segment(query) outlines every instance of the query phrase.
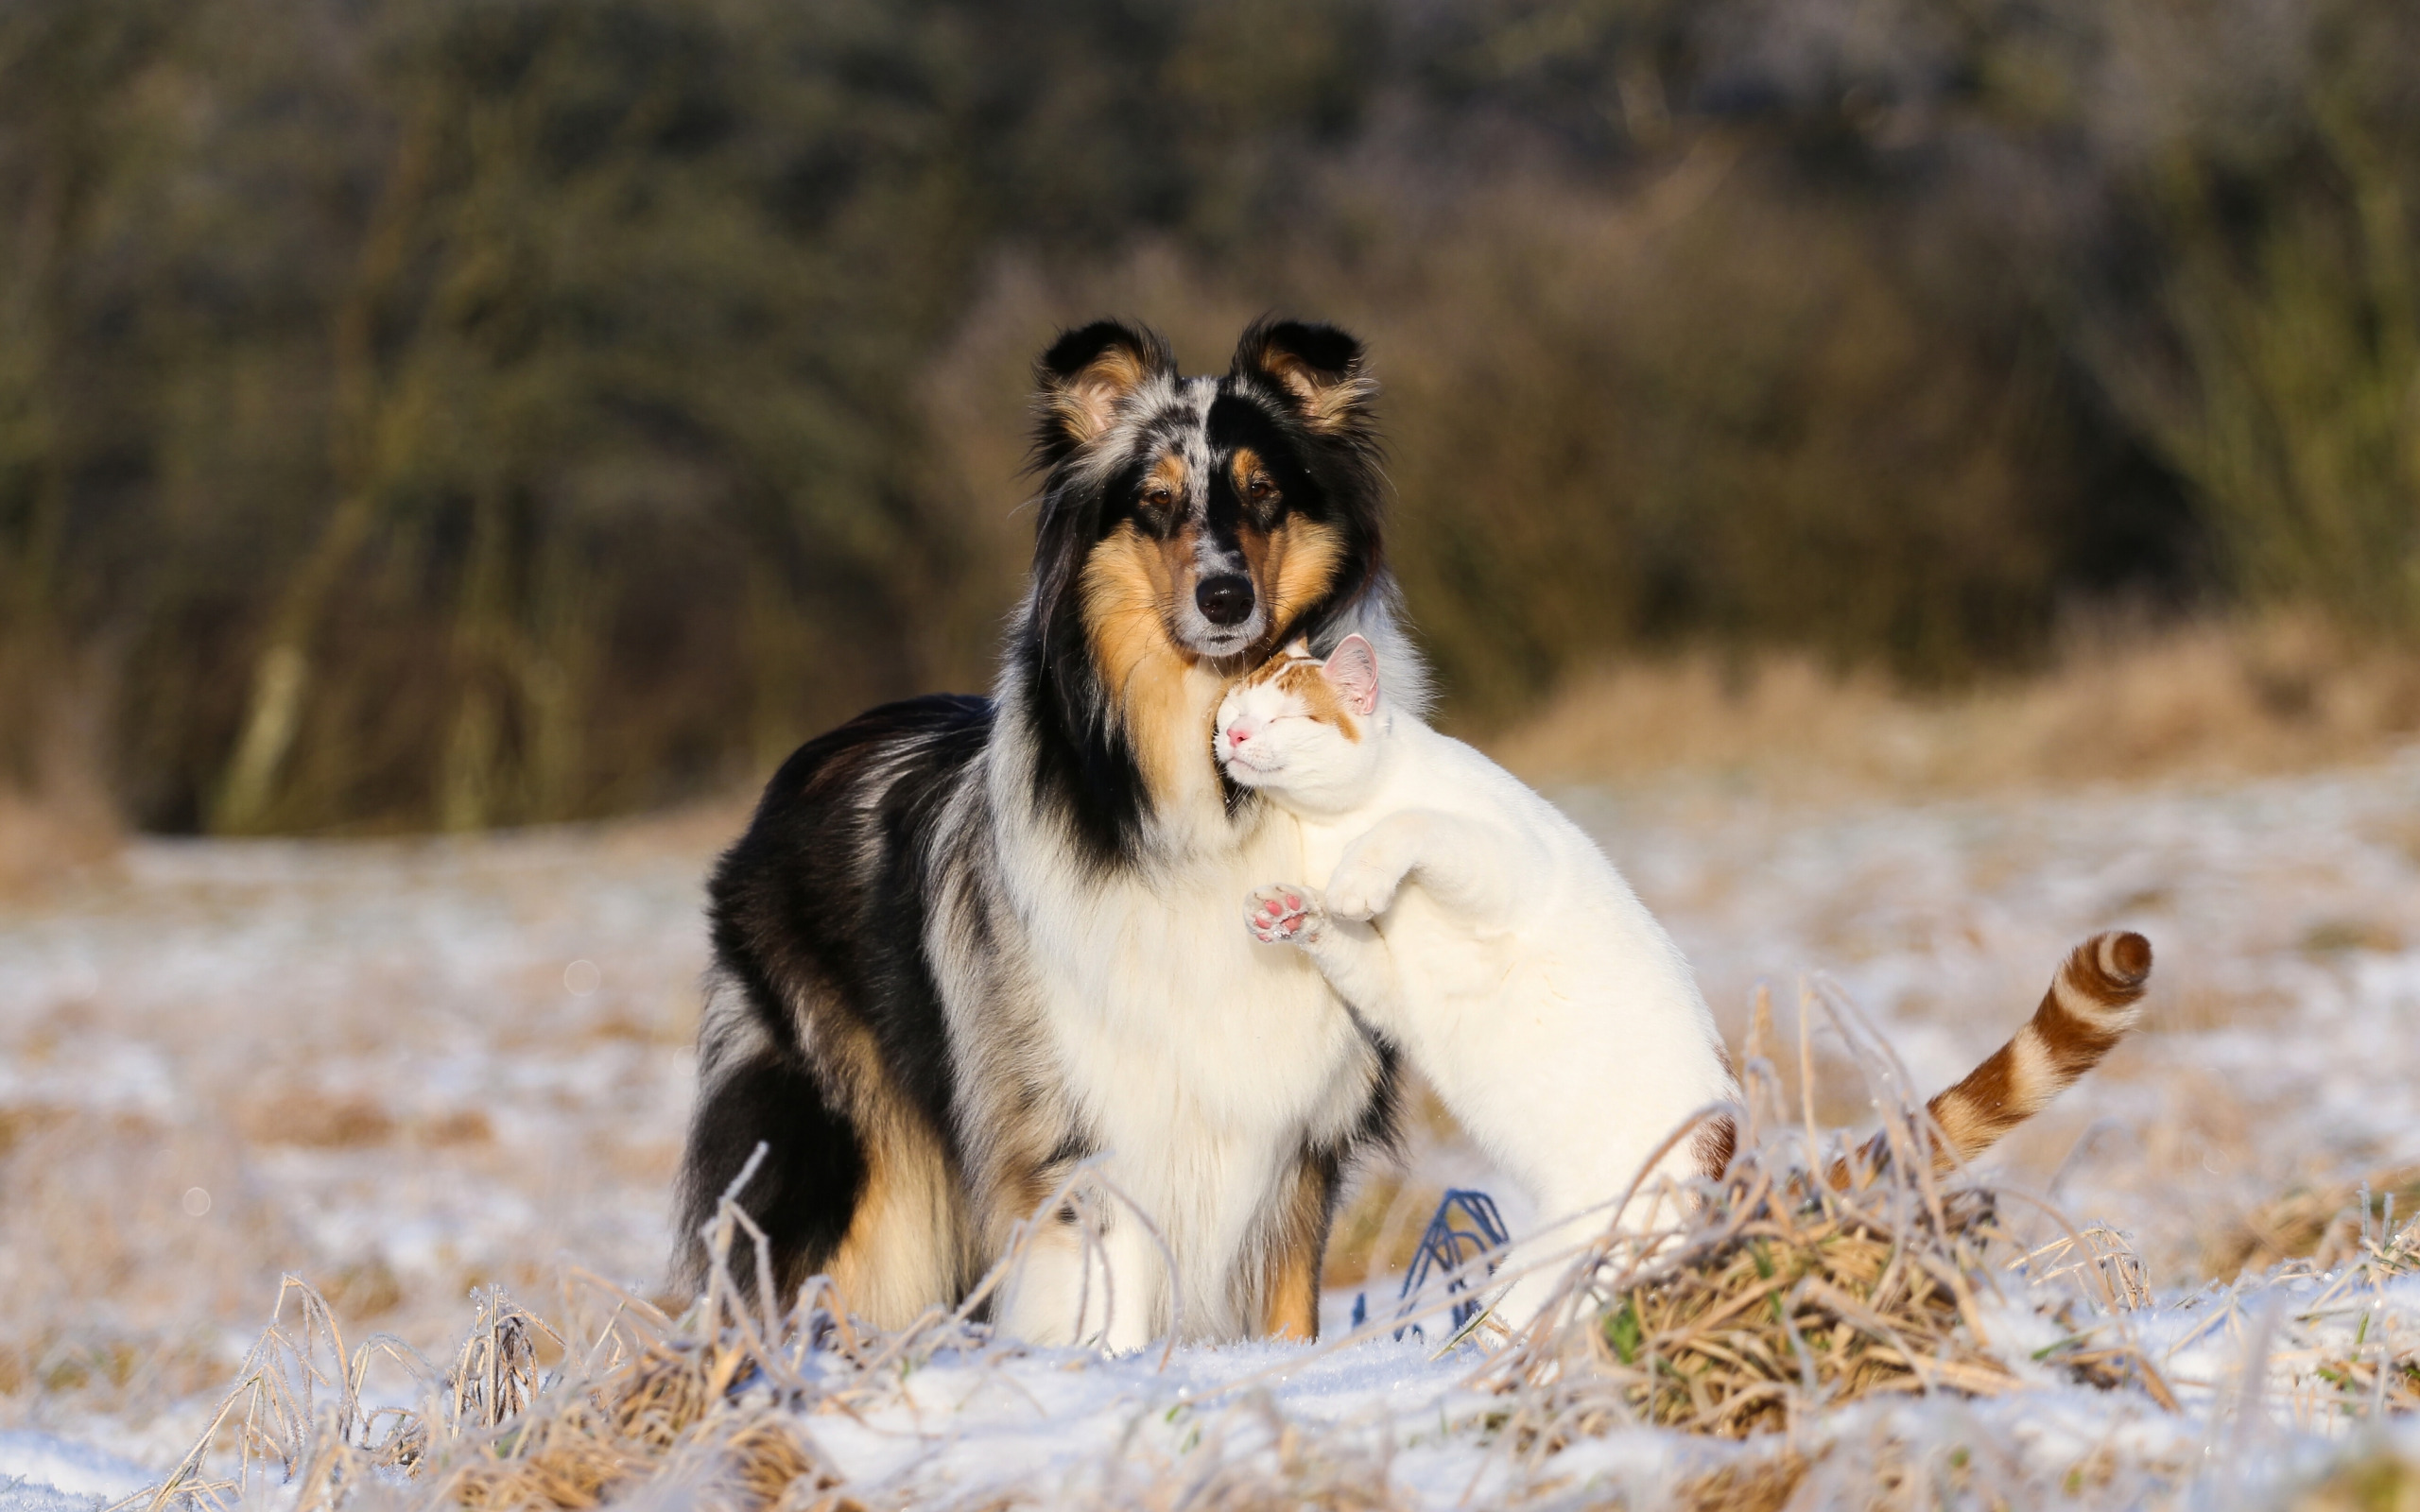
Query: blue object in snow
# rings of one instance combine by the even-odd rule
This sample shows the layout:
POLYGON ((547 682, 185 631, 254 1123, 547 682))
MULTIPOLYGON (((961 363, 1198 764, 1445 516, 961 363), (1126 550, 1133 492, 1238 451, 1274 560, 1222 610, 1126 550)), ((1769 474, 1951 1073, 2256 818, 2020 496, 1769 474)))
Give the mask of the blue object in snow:
MULTIPOLYGON (((1437 1274, 1450 1274, 1488 1250, 1508 1245, 1510 1237, 1497 1208, 1488 1194, 1475 1190, 1448 1189, 1427 1225, 1399 1294, 1399 1304, 1405 1304, 1437 1274)), ((1451 1316, 1457 1332, 1478 1312, 1479 1298, 1473 1294, 1454 1304, 1451 1316)), ((1350 1324, 1357 1330, 1367 1321, 1367 1293, 1357 1294, 1350 1324)), ((1447 1295, 1471 1293, 1468 1277, 1455 1277, 1447 1285, 1447 1295)), ((1395 1330, 1393 1336, 1400 1341, 1408 1331, 1425 1339, 1425 1332, 1415 1324, 1395 1330)))

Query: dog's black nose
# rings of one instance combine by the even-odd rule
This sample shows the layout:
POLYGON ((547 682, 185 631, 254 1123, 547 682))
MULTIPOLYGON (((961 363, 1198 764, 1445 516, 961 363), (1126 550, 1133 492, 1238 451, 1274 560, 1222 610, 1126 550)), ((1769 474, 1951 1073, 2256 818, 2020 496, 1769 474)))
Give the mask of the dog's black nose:
POLYGON ((1248 577, 1238 575, 1223 575, 1203 579, 1198 587, 1196 597, 1200 610, 1213 625, 1230 627, 1242 623, 1253 611, 1254 600, 1253 584, 1248 577))

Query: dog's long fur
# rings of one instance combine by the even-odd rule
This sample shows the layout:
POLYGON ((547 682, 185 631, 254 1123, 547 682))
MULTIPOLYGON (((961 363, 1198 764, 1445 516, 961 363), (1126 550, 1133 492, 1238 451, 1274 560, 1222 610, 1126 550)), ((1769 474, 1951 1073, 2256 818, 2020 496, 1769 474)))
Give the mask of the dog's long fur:
POLYGON ((805 745, 782 766, 711 883, 715 970, 700 1040, 700 1096, 680 1186, 681 1280, 700 1280, 705 1221, 759 1141, 770 1150, 739 1200, 769 1234, 779 1289, 828 1271, 860 1316, 888 1327, 961 1297, 1064 1175, 1086 1159, 1148 1217, 1175 1256, 1173 1296, 1152 1237, 1117 1201, 1094 1262, 1063 1212, 1049 1222, 994 1316, 1026 1338, 1133 1346, 1175 1327, 1193 1339, 1315 1333, 1318 1265, 1342 1176, 1356 1150, 1389 1134, 1396 1082, 1392 1055, 1359 1035, 1298 954, 1256 950, 1233 918, 1248 887, 1299 868, 1295 821, 1222 781, 1209 750, 1213 713, 1226 681, 1298 636, 1322 650, 1356 630, 1377 644, 1398 686, 1418 687, 1419 666, 1401 644, 1380 547, 1381 493, 1360 345, 1333 327, 1265 322, 1247 331, 1225 377, 1180 379, 1167 345, 1150 332, 1105 321, 1064 335, 1038 363, 1037 467, 1044 474, 1032 574, 993 697, 934 696, 882 707, 805 745))

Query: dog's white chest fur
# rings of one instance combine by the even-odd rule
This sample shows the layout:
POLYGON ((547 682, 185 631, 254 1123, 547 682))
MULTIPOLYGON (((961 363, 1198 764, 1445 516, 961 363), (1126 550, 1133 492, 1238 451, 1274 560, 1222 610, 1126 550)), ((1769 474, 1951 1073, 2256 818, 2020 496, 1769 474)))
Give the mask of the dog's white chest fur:
MULTIPOLYGON (((1134 1347, 1175 1326, 1188 1337, 1235 1337, 1254 1332, 1236 1277, 1284 1171, 1308 1142, 1339 1142, 1363 1114, 1372 1050, 1310 961, 1256 946, 1237 923, 1236 902, 1255 881, 1301 868, 1301 822, 1270 805, 1241 826, 1228 820, 1208 762, 1204 783, 1177 812, 1189 825, 1152 865, 1103 878, 1088 874, 1066 851, 1028 845, 1002 849, 1028 861, 1004 878, 1029 936, 1031 983, 1058 1084, 1096 1140, 1109 1182, 1108 1280, 1119 1293, 1104 1332, 1098 1299, 1059 1296, 1071 1273, 1055 1266, 1050 1285, 1011 1290, 1010 1329, 1025 1338, 1063 1338, 1080 1312, 1086 1320, 1075 1336, 1098 1336, 1114 1348, 1134 1347), (1165 1290, 1168 1263, 1117 1198, 1139 1207, 1176 1258, 1176 1294, 1165 1290)), ((1218 688, 1201 689, 1203 729, 1218 688)))

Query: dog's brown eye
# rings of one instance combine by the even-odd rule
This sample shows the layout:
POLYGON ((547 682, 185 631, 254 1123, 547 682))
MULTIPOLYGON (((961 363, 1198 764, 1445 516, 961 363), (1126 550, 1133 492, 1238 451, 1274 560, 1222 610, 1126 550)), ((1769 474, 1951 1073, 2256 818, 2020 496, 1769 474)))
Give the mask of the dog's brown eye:
POLYGON ((1166 509, 1173 504, 1173 493, 1165 487, 1154 487, 1147 491, 1144 497, 1147 504, 1155 508, 1166 509))
POLYGON ((1254 474, 1248 482, 1246 491, 1249 498, 1256 502, 1266 502, 1276 497, 1278 491, 1272 482, 1264 475, 1254 474))

